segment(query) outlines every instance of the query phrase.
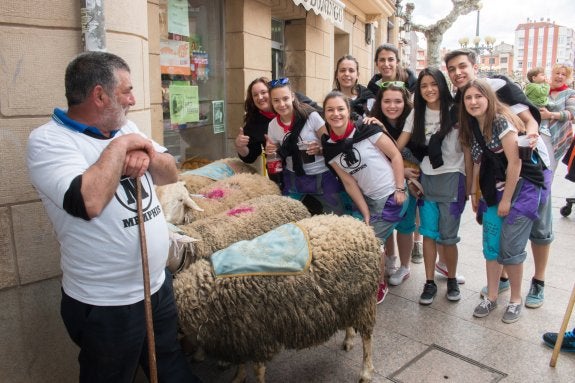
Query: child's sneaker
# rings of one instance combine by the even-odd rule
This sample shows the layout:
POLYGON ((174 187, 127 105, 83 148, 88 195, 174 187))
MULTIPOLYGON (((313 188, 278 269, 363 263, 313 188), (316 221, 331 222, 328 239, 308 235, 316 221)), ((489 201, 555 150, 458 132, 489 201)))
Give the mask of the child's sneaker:
POLYGON ((529 308, 537 308, 543 305, 544 299, 544 286, 531 282, 530 289, 525 302, 525 306, 529 308))
MULTIPOLYGON (((561 346, 560 351, 571 352, 575 352, 575 327, 574 329, 565 333, 561 346)), ((548 347, 554 348, 556 344, 558 336, 558 333, 554 332, 548 332, 543 335, 543 340, 548 347)))
POLYGON ((414 244, 411 255, 411 262, 417 264, 419 264, 423 262, 423 255, 422 242, 420 241, 415 241, 414 244))
MULTIPOLYGON (((503 281, 500 280, 498 286, 498 295, 510 289, 510 284, 509 280, 503 281)), ((488 296, 488 288, 489 287, 485 286, 481 289, 480 293, 480 297, 483 298, 488 296)))
POLYGON ((388 291, 388 287, 386 282, 383 282, 379 284, 377 294, 377 304, 379 304, 383 302, 386 296, 388 291))
MULTIPOLYGON (((447 268, 445 264, 438 261, 435 265, 435 271, 446 278, 448 277, 448 273, 447 268)), ((465 277, 462 275, 458 275, 457 273, 456 277, 458 285, 459 284, 465 284, 465 277)))
POLYGON ((431 283, 425 283, 423 292, 422 293, 420 297, 419 303, 423 305, 430 305, 433 301, 437 293, 437 287, 435 283, 433 282, 429 282, 431 283))
POLYGON ((388 277, 392 276, 398 269, 396 265, 396 262, 397 256, 393 255, 389 256, 385 256, 385 276, 388 277))
POLYGON ((410 274, 410 270, 408 267, 400 266, 400 267, 394 274, 390 276, 388 280, 389 284, 393 286, 397 286, 401 284, 405 279, 409 278, 410 274))
POLYGON ((461 298, 461 296, 457 281, 448 279, 447 284, 447 289, 446 298, 451 301, 459 301, 461 298))
POLYGON ((519 301, 521 302, 515 303, 509 302, 509 303, 504 314, 501 320, 505 323, 513 323, 517 321, 519 319, 521 311, 522 304, 523 302, 519 301))
POLYGON ((474 317, 481 318, 488 316, 490 312, 494 310, 497 306, 497 302, 496 301, 492 301, 487 298, 484 298, 474 310, 473 315, 474 317))

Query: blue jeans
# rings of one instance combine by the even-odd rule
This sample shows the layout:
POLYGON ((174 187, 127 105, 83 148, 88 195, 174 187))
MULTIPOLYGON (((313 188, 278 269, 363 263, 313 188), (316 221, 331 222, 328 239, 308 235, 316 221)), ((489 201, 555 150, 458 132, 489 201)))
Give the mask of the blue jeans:
MULTIPOLYGON (((80 302, 70 297, 62 290, 61 315, 70 337, 80 348, 79 360, 80 368, 80 382, 132 383, 138 366, 141 366, 147 376, 149 371, 144 302, 141 301, 131 305, 119 306, 94 306, 80 302)), ((151 297, 154 328, 157 372, 159 382, 201 382, 198 378, 193 374, 177 340, 177 310, 173 294, 171 273, 166 270, 166 279, 161 288, 151 297)))

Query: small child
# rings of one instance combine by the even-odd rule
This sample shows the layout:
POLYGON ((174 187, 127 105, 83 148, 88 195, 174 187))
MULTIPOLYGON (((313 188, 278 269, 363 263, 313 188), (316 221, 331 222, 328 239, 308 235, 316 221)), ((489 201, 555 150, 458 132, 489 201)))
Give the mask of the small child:
POLYGON ((525 93, 527 97, 536 107, 540 108, 548 106, 549 100, 550 84, 547 83, 545 73, 543 67, 535 67, 528 71, 527 76, 529 82, 526 86, 525 93))

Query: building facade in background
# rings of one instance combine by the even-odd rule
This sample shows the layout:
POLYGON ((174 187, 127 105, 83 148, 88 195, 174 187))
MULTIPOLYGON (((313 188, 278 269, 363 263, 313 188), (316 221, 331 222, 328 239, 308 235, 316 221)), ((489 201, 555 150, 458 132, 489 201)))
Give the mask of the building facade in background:
POLYGON ((490 76, 491 75, 498 74, 505 75, 509 77, 514 77, 513 72, 513 64, 514 60, 513 45, 505 43, 500 43, 500 44, 493 46, 490 50, 484 49, 479 57, 478 68, 480 75, 490 76))
POLYGON ((520 73, 524 77, 526 77, 527 71, 534 67, 544 67, 549 76, 552 66, 556 63, 566 63, 572 66, 575 62, 575 30, 571 28, 558 25, 548 19, 541 19, 538 21, 527 18, 527 22, 518 25, 515 31, 515 46, 514 51, 515 61, 514 70, 520 73))

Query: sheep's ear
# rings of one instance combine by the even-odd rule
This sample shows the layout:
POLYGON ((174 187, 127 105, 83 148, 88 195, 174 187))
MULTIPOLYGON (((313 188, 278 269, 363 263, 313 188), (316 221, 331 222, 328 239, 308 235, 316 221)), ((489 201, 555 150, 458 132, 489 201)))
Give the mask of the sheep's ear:
POLYGON ((184 199, 184 205, 190 209, 196 210, 199 211, 204 211, 203 207, 202 209, 189 195, 184 199))

